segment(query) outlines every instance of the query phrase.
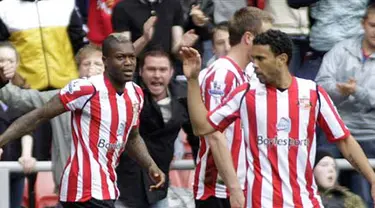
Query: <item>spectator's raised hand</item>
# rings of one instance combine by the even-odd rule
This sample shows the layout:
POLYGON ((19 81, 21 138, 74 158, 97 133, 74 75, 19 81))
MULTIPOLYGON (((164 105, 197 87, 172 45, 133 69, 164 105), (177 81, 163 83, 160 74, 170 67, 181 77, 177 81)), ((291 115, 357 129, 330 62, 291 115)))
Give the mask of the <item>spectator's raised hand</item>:
POLYGON ((11 80, 14 76, 16 71, 17 65, 16 63, 12 63, 7 61, 5 62, 0 62, 0 79, 1 77, 2 81, 6 81, 11 80))
POLYGON ((199 27, 204 27, 202 26, 206 25, 209 20, 208 16, 207 18, 206 16, 200 8, 200 5, 192 5, 191 9, 190 14, 192 18, 193 24, 199 27))
POLYGON ((18 160, 18 161, 23 167, 25 175, 26 174, 31 173, 34 168, 36 161, 37 160, 33 157, 31 157, 21 156, 18 160))
POLYGON ((191 47, 196 43, 199 38, 199 37, 196 33, 195 35, 195 31, 193 29, 188 31, 184 34, 183 35, 181 40, 181 44, 179 44, 183 47, 191 47))
POLYGON ((201 57, 199 53, 196 49, 189 47, 182 47, 180 51, 180 56, 183 63, 183 70, 185 75, 187 79, 197 79, 199 75, 199 73, 201 69, 201 57))
POLYGON ((345 83, 337 83, 336 85, 339 92, 344 96, 348 96, 354 93, 355 93, 356 89, 356 80, 352 78, 351 78, 345 83))
POLYGON ((157 20, 157 17, 156 16, 152 16, 144 23, 143 28, 143 35, 146 40, 151 40, 153 36, 154 32, 154 27, 157 20))

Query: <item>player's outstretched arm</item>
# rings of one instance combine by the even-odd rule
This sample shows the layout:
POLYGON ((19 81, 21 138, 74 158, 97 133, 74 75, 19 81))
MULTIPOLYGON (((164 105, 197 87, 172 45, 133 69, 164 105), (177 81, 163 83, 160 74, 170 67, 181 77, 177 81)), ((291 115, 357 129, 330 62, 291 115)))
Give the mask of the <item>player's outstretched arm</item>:
POLYGON ((183 62, 183 70, 186 77, 188 81, 188 108, 189 114, 193 129, 195 135, 206 135, 215 131, 215 130, 210 124, 207 119, 208 112, 202 100, 198 78, 201 67, 201 59, 200 55, 198 51, 192 48, 188 47, 182 47, 180 54, 181 58, 183 62))
POLYGON ((367 158, 362 149, 358 143, 352 135, 349 135, 349 137, 345 139, 338 141, 337 144, 338 149, 339 149, 344 157, 349 161, 351 165, 367 179, 371 185, 371 194, 374 201, 375 199, 375 175, 374 171, 369 163, 367 158))
POLYGON ((7 130, 0 136, 0 148, 6 144, 10 141, 14 139, 21 138, 22 136, 27 134, 34 130, 37 126, 46 121, 56 116, 61 114, 66 111, 58 95, 56 95, 42 107, 34 110, 26 114, 19 118, 9 126, 7 130))
POLYGON ((165 175, 158 167, 154 161, 151 157, 145 144, 139 133, 138 128, 133 128, 130 133, 129 136, 128 141, 126 145, 126 150, 131 158, 133 158, 139 165, 148 170, 149 175, 151 179, 155 182, 155 185, 150 186, 150 190, 152 190, 160 188, 164 185, 165 181, 165 175))

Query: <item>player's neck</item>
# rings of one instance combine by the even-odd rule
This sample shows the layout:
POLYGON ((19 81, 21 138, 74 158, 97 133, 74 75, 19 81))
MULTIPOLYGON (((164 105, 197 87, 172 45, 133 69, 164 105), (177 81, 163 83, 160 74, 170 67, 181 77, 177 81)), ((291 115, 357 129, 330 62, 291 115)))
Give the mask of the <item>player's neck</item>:
POLYGON ((109 80, 111 84, 115 89, 118 94, 122 94, 124 91, 125 83, 120 83, 114 80, 107 72, 106 70, 104 73, 105 75, 109 80))
POLYGON ((274 87, 278 88, 279 89, 287 89, 291 86, 293 78, 292 76, 286 68, 284 71, 283 69, 278 79, 276 79, 276 83, 274 83, 274 87))
POLYGON ((232 60, 236 62, 241 69, 245 70, 246 66, 249 64, 250 60, 250 58, 248 52, 244 50, 244 48, 239 45, 232 47, 227 56, 231 58, 232 60))

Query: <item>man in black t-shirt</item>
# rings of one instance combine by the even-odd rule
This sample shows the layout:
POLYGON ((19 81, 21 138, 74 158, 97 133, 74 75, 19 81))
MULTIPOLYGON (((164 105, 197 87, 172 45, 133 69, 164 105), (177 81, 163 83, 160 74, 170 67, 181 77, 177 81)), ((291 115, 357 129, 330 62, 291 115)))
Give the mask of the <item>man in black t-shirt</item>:
POLYGON ((129 36, 136 46, 142 45, 144 46, 138 48, 144 48, 143 52, 158 49, 172 54, 177 55, 181 46, 192 46, 197 41, 198 37, 192 29, 184 34, 183 27, 183 11, 179 0, 126 0, 118 3, 113 10, 112 21, 113 28, 115 32, 124 32, 129 36), (143 27, 146 21, 152 16, 156 16, 156 22, 153 33, 151 37, 143 34, 143 27))

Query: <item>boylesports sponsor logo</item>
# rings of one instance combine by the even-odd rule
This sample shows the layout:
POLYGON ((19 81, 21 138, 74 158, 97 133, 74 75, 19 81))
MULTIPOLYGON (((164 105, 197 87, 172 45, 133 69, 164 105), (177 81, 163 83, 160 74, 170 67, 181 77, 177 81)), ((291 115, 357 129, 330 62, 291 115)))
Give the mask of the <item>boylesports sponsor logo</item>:
POLYGON ((272 146, 289 146, 287 147, 294 146, 308 146, 309 142, 308 139, 306 139, 300 140, 291 138, 283 139, 275 137, 276 138, 265 138, 262 136, 258 136, 257 140, 257 144, 260 145, 265 145, 269 147, 272 146))
POLYGON ((111 143, 105 141, 107 140, 101 139, 100 139, 98 143, 98 148, 104 148, 108 150, 106 151, 113 151, 121 149, 125 147, 125 143, 121 142, 111 143))

